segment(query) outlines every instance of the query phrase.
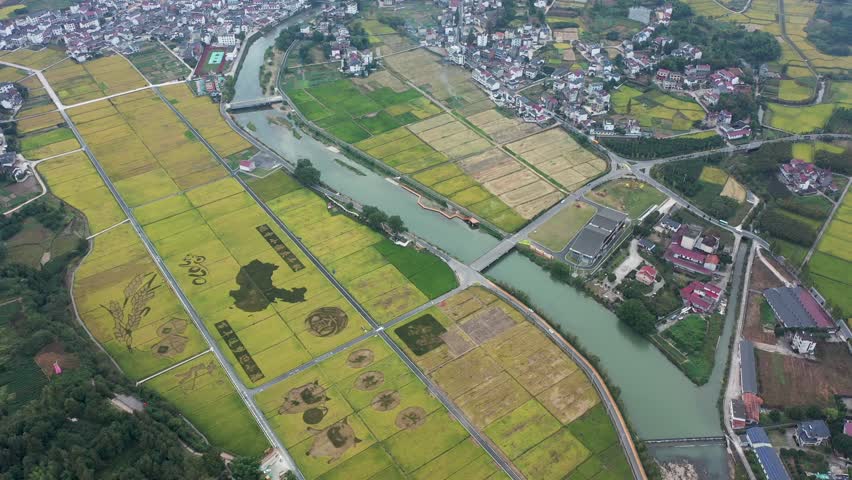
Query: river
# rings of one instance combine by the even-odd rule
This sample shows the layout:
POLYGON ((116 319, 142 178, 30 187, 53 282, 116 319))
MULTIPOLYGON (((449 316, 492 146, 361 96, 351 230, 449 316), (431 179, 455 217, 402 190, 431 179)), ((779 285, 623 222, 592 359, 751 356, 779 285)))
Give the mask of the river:
MULTIPOLYGON (((639 438, 669 438, 673 437, 719 435, 721 431, 717 402, 733 324, 733 315, 729 313, 717 353, 717 362, 710 381, 702 387, 696 387, 653 346, 620 323, 612 313, 593 300, 564 285, 552 281, 546 272, 519 254, 513 252, 488 271, 489 276, 525 292, 540 311, 578 338, 584 349, 600 358, 600 364, 620 391, 626 415, 639 438)), ((419 207, 414 196, 383 177, 333 151, 304 133, 298 139, 278 110, 261 110, 237 114, 236 121, 245 128, 251 121, 253 129, 250 133, 292 163, 301 158, 308 158, 322 173, 323 181, 331 187, 361 203, 378 206, 390 214, 402 216, 410 231, 465 262, 470 262, 496 245, 497 240, 489 235, 470 228, 460 220, 449 220, 419 207)), ((236 99, 254 98, 260 95, 258 71, 265 49, 275 41, 276 29, 254 43, 248 53, 236 85, 236 99)), ((700 463, 711 478, 726 478, 724 450, 720 447, 696 448, 660 448, 653 451, 660 459, 687 458, 700 463)))

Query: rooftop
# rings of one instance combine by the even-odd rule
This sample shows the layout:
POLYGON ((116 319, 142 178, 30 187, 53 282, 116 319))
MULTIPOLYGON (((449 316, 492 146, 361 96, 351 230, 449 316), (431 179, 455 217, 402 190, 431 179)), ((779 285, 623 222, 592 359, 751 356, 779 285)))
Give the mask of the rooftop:
POLYGON ((609 233, 595 227, 587 226, 580 231, 571 244, 570 250, 589 257, 595 257, 600 251, 609 233))
POLYGON ((763 293, 779 320, 785 327, 812 328, 831 328, 835 326, 834 322, 828 313, 820 306, 809 292, 801 287, 779 287, 765 290, 763 293))
POLYGON ((758 393, 758 388, 756 366, 754 348, 752 343, 747 340, 742 340, 740 345, 741 351, 741 377, 743 392, 758 393))

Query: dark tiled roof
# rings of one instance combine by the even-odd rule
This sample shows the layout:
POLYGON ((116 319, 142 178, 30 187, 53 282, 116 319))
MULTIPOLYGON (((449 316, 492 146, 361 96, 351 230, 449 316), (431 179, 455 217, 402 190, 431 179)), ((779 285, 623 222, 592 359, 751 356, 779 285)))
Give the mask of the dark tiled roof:
POLYGON ((830 431, 825 421, 821 420, 814 420, 812 421, 807 421, 800 423, 797 429, 797 435, 807 443, 814 443, 820 440, 830 438, 830 431))
POLYGON ((754 348, 751 342, 747 340, 742 340, 740 345, 741 351, 741 377, 743 392, 758 393, 758 388, 756 366, 754 348))
POLYGON ((800 287, 780 287, 765 290, 763 294, 778 318, 785 327, 792 328, 830 328, 835 325, 831 318, 806 290, 800 287))
POLYGON ((571 245, 571 250, 593 258, 599 253, 602 246, 607 237, 607 233, 597 228, 587 226, 582 230, 573 241, 571 245))

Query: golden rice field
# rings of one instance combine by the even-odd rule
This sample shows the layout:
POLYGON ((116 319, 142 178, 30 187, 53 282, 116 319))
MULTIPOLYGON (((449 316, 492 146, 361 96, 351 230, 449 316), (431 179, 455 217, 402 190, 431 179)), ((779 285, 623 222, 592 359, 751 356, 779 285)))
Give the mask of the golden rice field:
POLYGON ((155 391, 173 405, 205 435, 212 444, 226 451, 240 455, 258 457, 270 446, 260 429, 212 353, 208 353, 177 368, 159 376, 145 383, 145 387, 155 391))
POLYGON ((230 127, 220 116, 218 104, 212 103, 207 96, 196 97, 186 85, 173 85, 161 88, 162 92, 174 106, 221 156, 226 158, 252 148, 252 145, 230 127))
POLYGON ((126 223, 94 237, 94 247, 74 275, 74 298, 77 309, 87 328, 121 367, 130 378, 139 379, 163 369, 204 350, 207 346, 187 315, 177 297, 167 284, 130 224, 126 223))
POLYGON ((256 397, 261 409, 307 478, 367 478, 464 479, 506 478, 487 453, 472 440, 467 432, 448 412, 382 339, 373 337, 265 390, 256 397))
POLYGON ((37 76, 33 75, 23 79, 18 82, 28 89, 28 97, 25 101, 23 106, 17 113, 16 118, 23 118, 38 115, 56 110, 56 106, 37 76))
POLYGON ((244 382, 252 386, 260 385, 360 335, 369 326, 366 322, 250 197, 234 179, 229 177, 135 209, 135 214, 160 255, 244 382))
POLYGON ((0 65, 0 82, 17 82, 29 76, 29 72, 23 70, 8 66, 0 65))
POLYGON ((87 217, 90 233, 96 233, 124 220, 126 217, 111 193, 104 184, 88 157, 82 152, 76 152, 38 164, 37 168, 51 192, 71 206, 79 210, 87 217))
POLYGON ((224 177, 227 173, 204 146, 189 131, 186 126, 156 94, 146 90, 93 103, 70 110, 71 116, 95 157, 115 183, 121 195, 130 206, 137 206, 224 177))
POLYGON ((629 478, 630 472, 610 421, 591 382, 573 361, 516 310, 482 287, 472 287, 392 329, 391 337, 450 398, 479 430, 484 432, 527 478, 544 479, 562 479, 576 472, 584 472, 583 478, 591 478, 603 471, 608 478, 629 478))
POLYGON ((25 134, 51 127, 64 124, 64 120, 59 112, 50 112, 21 118, 17 122, 17 130, 19 134, 25 134))
POLYGON ((833 111, 834 106, 830 104, 822 104, 800 107, 787 106, 770 103, 768 106, 768 111, 765 120, 771 126, 782 130, 794 133, 807 133, 819 130, 825 126, 833 111))
POLYGON ((847 319, 852 318, 852 299, 848 294, 852 281, 852 254, 847 246, 852 238, 852 198, 847 194, 843 198, 840 206, 831 221, 807 267, 808 276, 819 291, 830 303, 838 308, 847 319))
POLYGON ((48 47, 38 50, 32 50, 24 48, 20 48, 9 52, 2 52, 2 61, 19 65, 36 70, 41 70, 60 61, 66 57, 64 50, 58 47, 48 47))
POLYGON ((113 94, 128 91, 147 85, 147 82, 127 60, 122 55, 113 55, 81 63, 68 59, 48 69, 44 72, 47 79, 65 105, 71 105, 113 94))
POLYGON ((398 247, 368 227, 353 220, 337 211, 329 211, 326 201, 310 191, 301 187, 294 179, 279 171, 261 180, 251 179, 251 187, 287 226, 333 274, 346 289, 378 322, 385 323, 445 293, 458 285, 452 270, 438 258, 428 253, 417 253, 413 249, 398 247))

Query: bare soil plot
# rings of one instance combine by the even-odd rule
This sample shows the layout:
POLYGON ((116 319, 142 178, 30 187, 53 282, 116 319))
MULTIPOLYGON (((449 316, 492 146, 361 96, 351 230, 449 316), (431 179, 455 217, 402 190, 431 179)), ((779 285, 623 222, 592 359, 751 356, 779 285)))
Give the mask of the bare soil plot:
POLYGON ((722 190, 721 195, 735 200, 740 203, 744 202, 746 199, 746 190, 740 183, 735 180, 733 176, 729 176, 722 190))
POLYGON ((552 185, 505 153, 496 148, 492 148, 474 156, 466 158, 459 163, 463 170, 481 183, 485 189, 497 196, 525 219, 531 219, 560 200, 563 196, 552 185))
POLYGON ((760 393, 767 406, 774 407, 797 405, 803 406, 815 404, 828 407, 834 405, 834 395, 852 395, 852 378, 849 374, 852 369, 852 358, 844 344, 821 343, 818 347, 816 353, 818 361, 813 361, 756 350, 760 393))

